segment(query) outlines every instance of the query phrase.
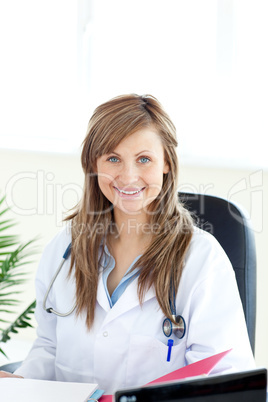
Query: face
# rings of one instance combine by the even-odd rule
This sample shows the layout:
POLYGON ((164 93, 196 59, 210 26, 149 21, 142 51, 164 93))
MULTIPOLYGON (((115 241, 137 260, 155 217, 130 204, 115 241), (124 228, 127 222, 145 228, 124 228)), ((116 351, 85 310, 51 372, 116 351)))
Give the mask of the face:
POLYGON ((100 189, 105 196, 114 206, 115 213, 121 213, 131 215, 146 213, 147 208, 156 198, 159 194, 161 190, 163 182, 163 174, 168 173, 169 167, 164 158, 164 149, 159 135, 154 128, 145 128, 132 134, 121 142, 111 153, 103 155, 97 159, 97 167, 98 181, 100 189))

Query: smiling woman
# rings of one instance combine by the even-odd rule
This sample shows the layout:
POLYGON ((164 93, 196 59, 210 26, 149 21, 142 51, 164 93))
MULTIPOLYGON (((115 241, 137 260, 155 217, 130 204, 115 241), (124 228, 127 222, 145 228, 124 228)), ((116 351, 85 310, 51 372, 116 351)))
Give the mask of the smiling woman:
MULTIPOLYGON (((141 301, 151 270, 152 261, 155 260, 154 264, 159 265, 158 259, 161 253, 155 246, 161 240, 161 248, 165 256, 164 245, 176 241, 172 234, 164 240, 163 233, 168 233, 166 224, 169 223, 175 233, 185 226, 184 240, 178 250, 174 249, 174 253, 185 253, 192 231, 192 222, 185 209, 181 209, 180 219, 174 222, 173 213, 182 207, 177 203, 177 176, 178 166, 175 147, 177 143, 175 127, 159 102, 151 95, 140 96, 132 94, 117 97, 97 107, 89 122, 87 135, 84 141, 81 159, 85 175, 85 191, 78 210, 69 218, 73 220, 73 245, 72 262, 76 267, 77 282, 84 284, 77 292, 78 297, 78 312, 87 306, 87 322, 89 326, 94 318, 95 305, 88 301, 96 291, 95 279, 90 284, 90 292, 84 278, 86 265, 92 273, 98 271, 94 261, 98 261, 99 249, 104 237, 117 263, 117 267, 109 276, 109 280, 116 276, 113 287, 116 287, 135 258, 142 255, 138 262, 144 266, 144 276, 139 285, 139 293, 141 301), (102 236, 95 234, 88 246, 90 251, 82 249, 82 238, 87 238, 87 233, 80 233, 78 228, 85 220, 90 228, 98 222, 102 224, 103 229, 102 236), (148 230, 148 225, 152 227, 159 224, 157 233, 148 230), (125 193, 135 191, 134 195, 125 193), (113 233, 109 233, 112 227, 113 233)), ((166 315, 170 315, 168 300, 169 288, 165 285, 167 296, 162 298, 162 288, 157 297, 166 315)), ((175 265, 178 272, 175 282, 179 281, 183 261, 175 265)))
POLYGON ((38 336, 29 355, 15 374, 25 377, 78 382, 95 382, 108 393, 114 393, 118 388, 143 385, 176 369, 224 350, 233 349, 217 366, 217 373, 254 368, 254 363, 233 269, 225 253, 212 235, 194 227, 191 216, 178 199, 177 188, 178 168, 176 130, 171 120, 157 99, 150 95, 129 94, 116 97, 98 106, 90 119, 81 157, 85 177, 83 197, 68 220, 68 226, 54 238, 45 250, 38 269, 36 281, 38 336), (56 315, 52 311, 69 311, 64 317, 56 315), (71 259, 67 255, 67 250, 71 250, 71 259), (70 312, 66 306, 75 306, 70 312))
POLYGON ((141 219, 142 213, 146 215, 146 207, 150 205, 159 194, 161 190, 163 181, 163 175, 169 172, 169 166, 164 157, 164 150, 160 136, 154 126, 150 126, 134 133, 122 140, 110 155, 104 155, 97 160, 97 169, 98 181, 101 191, 114 206, 114 211, 118 220, 120 212, 131 215, 138 214, 141 219))

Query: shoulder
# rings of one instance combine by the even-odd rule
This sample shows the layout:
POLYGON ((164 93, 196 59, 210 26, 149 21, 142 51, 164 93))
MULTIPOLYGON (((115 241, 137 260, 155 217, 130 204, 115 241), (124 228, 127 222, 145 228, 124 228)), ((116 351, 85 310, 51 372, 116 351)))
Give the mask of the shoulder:
POLYGON ((66 249, 71 242, 71 237, 72 239, 71 233, 71 229, 70 225, 66 225, 63 229, 58 232, 47 244, 44 249, 44 254, 46 255, 50 253, 55 253, 58 255, 64 256, 63 255, 66 249))
POLYGON ((68 246, 71 242, 71 229, 69 225, 66 225, 63 229, 58 232, 47 244, 44 248, 39 264, 37 272, 37 277, 43 277, 43 279, 47 277, 51 277, 51 274, 53 274, 59 265, 68 246))
POLYGON ((194 227, 192 238, 190 244, 189 251, 194 252, 200 252, 205 253, 213 251, 221 253, 225 253, 222 247, 217 240, 212 234, 197 227, 194 227))
POLYGON ((229 259, 222 247, 217 240, 213 235, 201 229, 195 227, 191 241, 186 255, 185 262, 185 269, 189 268, 191 272, 196 271, 196 275, 200 277, 204 277, 216 272, 216 271, 223 270, 233 272, 233 268, 232 267, 229 259))

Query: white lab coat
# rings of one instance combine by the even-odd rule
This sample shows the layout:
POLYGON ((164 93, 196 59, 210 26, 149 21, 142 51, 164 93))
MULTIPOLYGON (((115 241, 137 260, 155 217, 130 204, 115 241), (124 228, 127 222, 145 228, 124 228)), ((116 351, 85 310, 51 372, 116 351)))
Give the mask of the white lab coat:
MULTIPOLYGON (((228 259, 215 238, 199 229, 195 230, 186 259, 176 300, 177 313, 184 317, 187 329, 184 338, 180 340, 173 335, 174 347, 172 348, 171 361, 167 363, 167 337, 163 334, 162 327, 164 316, 157 302, 153 287, 146 293, 144 303, 140 306, 137 294, 137 278, 130 284, 114 306, 110 308, 103 284, 101 271, 99 281, 94 325, 89 332, 86 328, 83 317, 76 318, 75 313, 67 317, 63 318, 45 312, 42 306, 44 295, 58 266, 64 252, 71 240, 71 236, 66 229, 57 235, 46 248, 40 262, 36 280, 36 295, 37 299, 36 318, 38 323, 37 338, 28 356, 21 367, 15 372, 27 378, 39 378, 51 380, 86 382, 97 382, 100 388, 111 394, 124 387, 139 386, 185 365, 231 348, 233 349, 214 369, 214 373, 253 369, 255 365, 249 342, 241 303, 233 270, 228 259)), ((58 311, 67 312, 72 308, 75 300, 75 282, 67 279, 70 259, 64 265, 50 292, 47 302, 47 307, 52 307, 58 311)))

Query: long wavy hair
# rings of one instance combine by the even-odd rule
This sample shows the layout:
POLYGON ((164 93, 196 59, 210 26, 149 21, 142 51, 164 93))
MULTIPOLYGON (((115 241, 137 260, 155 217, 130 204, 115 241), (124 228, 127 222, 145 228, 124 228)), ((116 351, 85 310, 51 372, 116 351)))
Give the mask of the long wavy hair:
POLYGON ((159 195, 150 205, 149 218, 152 230, 151 242, 144 253, 139 259, 133 269, 138 266, 140 270, 137 292, 141 305, 146 291, 153 285, 158 303, 164 314, 173 321, 170 303, 171 283, 177 293, 184 264, 184 259, 193 233, 193 224, 191 216, 179 201, 177 191, 178 169, 176 130, 173 123, 156 98, 150 95, 142 95, 130 94, 114 98, 96 108, 89 122, 86 137, 83 143, 81 161, 85 177, 83 197, 72 214, 65 219, 71 220, 72 234, 72 249, 70 274, 75 269, 76 287, 77 316, 86 312, 86 324, 89 329, 93 325, 98 284, 100 259, 102 255, 105 240, 114 223, 113 206, 100 190, 96 173, 96 162, 98 158, 105 154, 112 152, 122 140, 141 129, 148 128, 154 128, 161 138, 164 150, 165 161, 169 164, 169 172, 163 175, 163 184, 159 195))

